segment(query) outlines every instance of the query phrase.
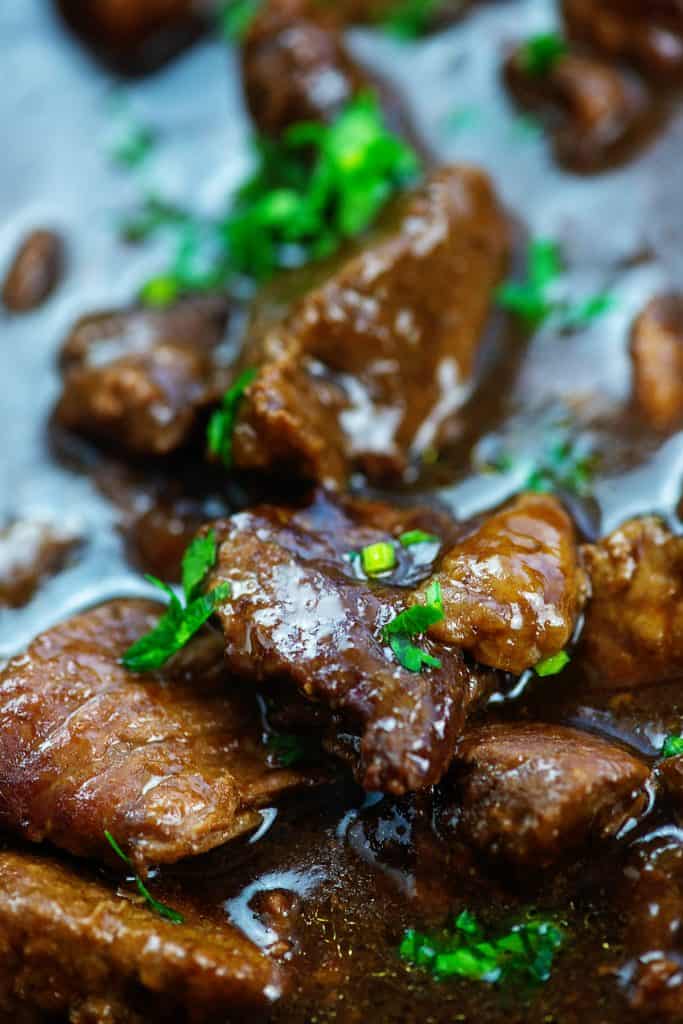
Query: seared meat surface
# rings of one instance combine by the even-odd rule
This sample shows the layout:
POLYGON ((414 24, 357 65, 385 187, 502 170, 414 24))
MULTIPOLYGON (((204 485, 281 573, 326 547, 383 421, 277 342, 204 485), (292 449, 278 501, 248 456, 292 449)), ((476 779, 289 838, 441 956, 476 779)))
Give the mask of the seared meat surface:
POLYGON ((430 628, 430 636, 437 641, 464 648, 483 664, 518 674, 563 649, 572 635, 585 597, 586 580, 579 563, 574 525, 560 503, 553 496, 528 494, 522 496, 483 522, 445 554, 436 574, 441 586, 445 615, 443 620, 430 628))
POLYGON ((633 391, 638 410, 648 423, 658 430, 667 431, 676 428, 683 418, 683 295, 669 294, 658 296, 651 300, 637 318, 633 326, 631 337, 631 354, 633 370, 633 391))
POLYGON ((622 57, 639 65, 647 72, 664 79, 679 79, 683 71, 683 12, 679 0, 563 0, 563 12, 568 31, 575 39, 592 44, 612 56, 622 57))
POLYGON ((615 688, 637 687, 680 677, 683 666, 683 539, 674 535, 656 518, 642 518, 627 523, 598 544, 583 547, 583 559, 591 579, 592 597, 587 606, 585 623, 581 638, 580 651, 583 662, 597 684, 615 688))
POLYGON ((137 455, 164 456, 188 442, 204 410, 219 400, 227 384, 226 372, 216 361, 216 351, 226 328, 228 308, 223 299, 196 300, 190 300, 161 311, 139 308, 86 316, 75 325, 61 350, 60 365, 63 376, 63 391, 56 410, 57 422, 65 428, 119 446, 137 455))
MULTIPOLYGON (((359 577, 356 560, 351 555, 365 546, 393 539, 409 529, 433 529, 433 516, 416 511, 394 512, 376 505, 333 505, 320 494, 311 507, 298 512, 266 507, 236 516, 217 525, 220 549, 212 586, 221 581, 230 581, 233 597, 220 606, 218 612, 225 635, 227 663, 234 672, 257 681, 288 681, 309 698, 330 707, 339 718, 342 730, 361 734, 359 778, 365 788, 399 793, 436 783, 448 767, 469 709, 492 688, 492 674, 468 666, 457 648, 425 641, 425 650, 441 660, 441 667, 412 673, 397 663, 382 635, 383 626, 416 600, 413 592, 386 579, 371 581, 359 577)), ((398 571, 412 575, 407 555, 398 571)), ((422 576, 429 572, 429 564, 417 568, 422 576)))
POLYGON ((649 801, 646 785, 650 772, 649 766, 620 747, 577 730, 558 726, 518 723, 485 726, 466 736, 457 754, 456 777, 462 805, 461 828, 469 841, 490 856, 503 858, 521 865, 545 866, 583 843, 590 834, 603 838, 615 835, 628 820, 636 817, 645 810, 649 801))
POLYGON ((219 1014, 242 1014, 268 1006, 281 995, 286 983, 286 974, 229 924, 205 921, 190 912, 179 926, 161 918, 131 898, 118 897, 105 883, 80 876, 72 869, 36 855, 0 851, 0 1011, 5 1021, 42 1021, 56 1017, 78 1024, 144 1024, 150 1021, 214 1022, 219 1014))
POLYGON ((451 166, 436 172, 423 187, 397 201, 374 238, 338 265, 275 326, 254 325, 243 355, 244 364, 258 367, 259 375, 247 391, 234 436, 234 455, 237 466, 282 472, 338 486, 342 484, 355 464, 371 478, 400 477, 427 448, 438 445, 443 424, 463 402, 474 368, 494 288, 504 271, 508 248, 508 226, 486 174, 466 166, 451 166))
POLYGON ((4 281, 2 289, 2 301, 7 309, 15 313, 29 312, 40 306, 50 295, 56 287, 62 274, 64 259, 63 243, 59 235, 53 231, 42 229, 31 232, 22 242, 15 255, 4 281))
POLYGON ((0 675, 0 826, 35 842, 48 840, 74 854, 111 860, 113 855, 103 833, 109 830, 141 870, 153 863, 171 863, 213 848, 261 824, 259 810, 283 792, 309 780, 296 771, 272 767, 253 701, 235 691, 228 693, 219 645, 210 637, 199 637, 161 674, 134 677, 118 663, 126 649, 156 622, 161 607, 154 603, 130 600, 108 603, 57 626, 38 637, 26 652, 9 662, 0 675))
POLYGON ((505 62, 504 77, 509 90, 521 105, 540 114, 547 123, 557 160, 570 168, 584 172, 601 169, 629 154, 629 143, 640 137, 650 109, 647 89, 635 76, 596 58, 570 52, 559 57, 545 75, 529 72, 526 46, 522 45, 505 62))

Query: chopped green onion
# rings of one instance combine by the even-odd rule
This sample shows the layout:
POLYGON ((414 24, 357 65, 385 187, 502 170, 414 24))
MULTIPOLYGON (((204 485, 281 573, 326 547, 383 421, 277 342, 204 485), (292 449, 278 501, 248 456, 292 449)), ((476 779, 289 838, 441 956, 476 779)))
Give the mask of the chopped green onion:
POLYGON ((230 42, 240 42, 245 38, 253 20, 262 4, 263 0, 225 0, 220 6, 217 14, 219 29, 224 38, 230 42))
POLYGON ((662 747, 661 753, 661 757, 665 759, 683 754, 683 736, 672 734, 667 737, 662 747))
POLYGON ((227 469, 232 465, 232 445, 234 429, 240 407, 246 391, 256 378, 258 371, 254 368, 248 368, 242 372, 224 395, 221 407, 213 413, 208 425, 207 434, 208 449, 211 455, 222 460, 227 469))
POLYGON ((568 51, 567 42, 557 33, 550 32, 535 35, 524 43, 519 52, 519 58, 522 68, 526 74, 535 77, 545 77, 551 72, 557 63, 568 51))
POLYGON ((417 544, 426 543, 440 543, 440 538, 434 535, 418 529, 407 531, 399 535, 399 542, 404 547, 409 547, 417 544))
POLYGON ((539 677, 546 677, 556 675, 562 672, 571 659, 566 651, 561 651, 556 654, 548 657, 537 663, 534 670, 539 677))
POLYGON ((399 949, 399 956, 408 963, 426 969, 438 980, 454 976, 491 983, 496 983, 514 979, 539 984, 549 979, 555 954, 562 948, 565 937, 563 931, 552 922, 532 919, 512 926, 508 932, 498 937, 488 937, 474 915, 464 910, 454 921, 452 928, 429 934, 421 933, 413 929, 406 930, 399 949))
POLYGON ((364 572, 369 576, 384 573, 394 568, 396 564, 396 555, 393 546, 387 542, 378 542, 367 546, 361 550, 361 561, 364 572))
POLYGON ((425 34, 429 29, 434 18, 442 4, 444 0, 396 0, 395 4, 390 8, 389 12, 384 14, 381 20, 381 24, 385 31, 404 41, 415 39, 425 34))
POLYGON ((164 308, 171 305, 181 296, 181 284, 177 278, 170 274, 162 274, 147 281, 139 293, 139 299, 144 305, 155 308, 164 308))
MULTIPOLYGON (((175 924, 180 924, 184 923, 184 918, 181 913, 160 902, 153 897, 140 877, 136 872, 134 878, 135 884, 139 892, 153 911, 163 918, 170 921, 175 924)), ((107 841, 117 856, 130 868, 132 868, 132 861, 123 851, 118 843, 109 831, 105 829, 104 834, 107 841)))

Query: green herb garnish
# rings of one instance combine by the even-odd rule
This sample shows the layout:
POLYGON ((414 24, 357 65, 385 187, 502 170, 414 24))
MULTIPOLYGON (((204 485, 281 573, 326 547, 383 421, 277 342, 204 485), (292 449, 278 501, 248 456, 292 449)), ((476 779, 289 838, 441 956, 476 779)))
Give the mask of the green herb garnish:
POLYGON ((661 749, 661 758, 665 759, 683 754, 683 736, 681 735, 672 734, 667 737, 661 749))
POLYGON ((262 4, 263 0, 225 0, 220 6, 217 14, 219 30, 223 37, 231 43, 240 42, 245 38, 253 20, 262 4))
POLYGON ((491 983, 501 982, 513 979, 535 983, 545 983, 550 976, 554 957, 563 945, 565 933, 556 925, 548 921, 535 920, 513 925, 509 932, 498 937, 487 938, 485 931, 471 912, 463 911, 455 920, 452 928, 430 934, 421 933, 411 929, 405 932, 399 951, 400 957, 412 965, 424 968, 432 973, 435 978, 461 977, 491 983))
POLYGON ((546 239, 535 239, 529 245, 527 255, 527 276, 523 282, 506 282, 497 289, 496 296, 499 305, 516 315, 530 327, 537 328, 552 314, 557 316, 561 327, 569 330, 581 328, 613 307, 613 299, 603 292, 575 303, 557 295, 557 284, 563 273, 563 266, 558 245, 554 242, 546 239))
POLYGON ((180 295, 222 288, 241 278, 264 281, 280 268, 295 266, 333 254, 344 241, 365 231, 394 193, 416 177, 420 164, 414 150, 387 129, 377 97, 367 92, 351 101, 332 124, 302 123, 291 126, 279 140, 261 139, 257 146, 257 170, 238 191, 234 203, 224 216, 206 220, 157 199, 149 201, 138 217, 124 225, 125 236, 138 240, 164 228, 177 232, 177 252, 170 268, 142 289, 142 299, 158 304, 168 295, 180 295))
POLYGON ((222 460, 223 464, 228 468, 232 465, 232 451, 233 433, 238 413, 246 391, 256 378, 258 371, 254 368, 248 368, 242 372, 224 395, 221 407, 213 413, 209 422, 207 432, 208 449, 211 455, 222 460))
MULTIPOLYGON (((153 897, 140 877, 136 872, 133 877, 136 887, 147 903, 149 907, 161 917, 175 924, 184 924, 184 918, 181 913, 160 902, 153 897)), ((130 868, 132 868, 132 861, 123 851, 111 833, 105 829, 104 834, 107 841, 117 856, 130 868)))
POLYGON ((135 672, 144 672, 159 669, 192 638, 211 616, 218 604, 230 597, 230 585, 226 582, 220 584, 208 594, 200 594, 201 585, 216 561, 217 551, 214 530, 209 530, 206 535, 195 538, 185 553, 182 565, 182 574, 185 602, 184 606, 170 587, 155 577, 147 575, 146 579, 164 592, 170 602, 168 608, 152 631, 142 637, 127 650, 122 657, 122 664, 128 669, 135 672))
POLYGON ((498 473, 515 473, 519 465, 528 466, 527 475, 520 485, 520 489, 540 493, 551 493, 560 489, 584 497, 590 495, 594 474, 600 460, 599 453, 595 452, 593 439, 587 434, 574 435, 569 428, 559 423, 552 423, 538 430, 539 442, 531 452, 508 450, 494 447, 491 456, 482 458, 484 445, 480 445, 479 464, 481 469, 498 473))
POLYGON ((419 672, 423 666, 441 668, 441 661, 412 643, 413 638, 423 634, 433 625, 443 620, 444 612, 440 583, 434 580, 427 589, 425 604, 412 606, 400 613, 382 628, 382 637, 390 646, 399 663, 411 672, 419 672))
POLYGON ((427 543, 440 543, 440 538, 434 535, 418 529, 407 531, 399 536, 399 542, 404 547, 409 547, 416 544, 427 543))
POLYGON ((557 33, 550 32, 538 34, 528 39, 520 48, 518 58, 523 71, 528 75, 535 77, 545 77, 551 72, 557 63, 569 51, 566 41, 557 33))
POLYGON ((434 19, 442 4, 442 0, 397 0, 390 10, 382 16, 380 24, 385 31, 399 39, 406 41, 418 38, 428 32, 434 19))
POLYGON ((571 659, 569 655, 566 651, 561 651, 553 655, 548 657, 537 663, 534 670, 539 677, 547 677, 556 675, 562 672, 571 659))
POLYGON ((114 118, 108 150, 111 160, 118 165, 127 169, 132 170, 143 164, 150 154, 154 146, 156 139, 154 132, 146 125, 139 121, 129 108, 126 97, 115 100, 114 118))
POLYGON ((360 555, 362 567, 365 573, 369 576, 380 574, 389 571, 395 567, 396 563, 396 556, 394 548, 389 542, 378 542, 362 548, 360 555))

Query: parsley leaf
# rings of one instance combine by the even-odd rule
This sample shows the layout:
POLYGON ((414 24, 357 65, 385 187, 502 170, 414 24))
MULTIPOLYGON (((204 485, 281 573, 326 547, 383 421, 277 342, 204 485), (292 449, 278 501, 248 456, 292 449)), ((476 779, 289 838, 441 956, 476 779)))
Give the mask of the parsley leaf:
POLYGON ((537 663, 534 670, 539 677, 547 677, 559 674, 571 660, 569 654, 565 651, 561 651, 553 655, 548 657, 537 663))
POLYGON ((672 734, 667 737, 662 747, 661 753, 661 757, 665 759, 683 754, 683 736, 672 734))
POLYGON ((472 913, 464 910, 455 920, 452 927, 433 934, 425 934, 409 928, 405 933, 399 949, 399 956, 408 963, 428 969, 437 980, 455 976, 492 983, 514 979, 539 983, 547 981, 550 976, 554 956, 564 944, 564 934, 560 928, 551 922, 535 920, 513 925, 508 933, 488 939, 485 932, 472 913))
POLYGON ((234 429, 238 413, 246 391, 256 378, 258 371, 254 368, 248 368, 240 374, 225 394, 223 398, 221 407, 213 413, 209 422, 207 432, 208 449, 211 455, 222 460, 227 469, 232 465, 232 442, 234 429))
POLYGON ((245 37, 253 20, 262 4, 263 0, 226 0, 220 6, 217 14, 219 29, 224 38, 230 42, 241 42, 245 37))
POLYGON ((433 581, 428 588, 424 605, 411 605, 382 628, 382 637, 390 646, 399 663, 409 671, 419 672, 423 666, 441 668, 441 661, 410 642, 412 638, 425 633, 430 626, 443 620, 444 612, 440 585, 438 581, 433 581))
POLYGON ((161 668, 171 656, 181 650, 206 622, 219 604, 230 596, 230 585, 226 582, 220 584, 208 594, 200 594, 200 586, 215 563, 217 552, 214 531, 210 530, 205 537, 196 538, 188 548, 183 559, 182 576, 186 603, 184 607, 169 585, 148 574, 147 580, 163 591, 169 602, 167 610, 160 618, 156 627, 133 644, 122 656, 122 664, 131 671, 138 672, 152 671, 161 668))
POLYGON ((498 304, 523 320, 529 327, 538 328, 550 315, 556 315, 561 327, 566 330, 574 330, 584 327, 613 307, 614 299, 604 292, 576 302, 557 295, 557 284, 563 273, 563 267, 559 249, 556 243, 547 239, 535 239, 530 242, 527 253, 527 278, 521 282, 509 281, 498 287, 496 294, 498 304))
POLYGON ((568 51, 567 43, 559 34, 552 32, 538 34, 528 39, 522 46, 519 52, 519 60, 523 71, 527 74, 534 77, 545 77, 551 72, 556 64, 568 51))
MULTIPOLYGON (((157 900, 153 897, 138 874, 134 874, 134 879, 136 887, 147 903, 159 916, 176 924, 180 924, 184 923, 184 918, 182 914, 157 900)), ((105 829, 104 834, 107 841, 117 856, 130 868, 132 867, 131 859, 125 854, 118 843, 109 831, 105 829)))

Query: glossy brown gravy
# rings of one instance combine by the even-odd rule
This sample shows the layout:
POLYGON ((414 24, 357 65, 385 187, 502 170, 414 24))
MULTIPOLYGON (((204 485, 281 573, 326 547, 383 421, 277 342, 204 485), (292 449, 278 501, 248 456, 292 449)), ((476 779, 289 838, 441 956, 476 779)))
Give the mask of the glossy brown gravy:
MULTIPOLYGON (((294 973, 295 991, 273 1010, 272 1020, 284 1022, 527 1022, 599 1024, 631 1020, 620 988, 627 909, 618 895, 628 843, 586 848, 583 859, 544 873, 490 868, 464 846, 440 841, 421 798, 381 799, 342 782, 269 818, 256 838, 155 877, 155 893, 175 906, 195 905, 209 918, 228 918, 264 948, 278 943, 294 973), (547 985, 522 991, 450 980, 439 983, 399 962, 396 950, 405 927, 435 927, 465 906, 496 927, 533 907, 565 922, 570 939, 547 985), (281 891, 292 895, 285 917, 255 913, 260 902, 281 891)), ((612 311, 572 334, 544 327, 529 339, 502 314, 494 319, 474 393, 460 411, 449 450, 401 496, 443 506, 463 520, 495 506, 520 487, 519 479, 472 470, 471 450, 483 437, 500 434, 514 453, 534 453, 552 424, 570 417, 575 431, 591 433, 600 456, 592 496, 571 501, 579 525, 588 539, 603 535, 633 516, 657 512, 680 531, 677 513, 683 469, 683 436, 650 431, 632 409, 628 338, 631 321, 654 294, 679 289, 683 280, 683 205, 680 201, 683 108, 674 96, 661 97, 668 111, 660 130, 627 164, 587 178, 559 170, 542 135, 531 130, 501 88, 500 65, 506 46, 554 24, 552 10, 538 0, 482 5, 455 27, 408 47, 369 32, 352 33, 353 51, 388 76, 411 104, 416 122, 439 159, 467 160, 487 168, 523 236, 545 236, 561 241, 568 265, 566 288, 581 296, 607 291, 615 298, 612 311)), ((114 228, 140 193, 141 181, 110 166, 105 153, 113 90, 124 89, 133 108, 157 127, 159 142, 145 175, 181 200, 215 208, 246 166, 248 126, 241 102, 235 57, 219 42, 205 41, 166 69, 141 82, 120 84, 88 59, 40 0, 26 0, 0 10, 0 65, 5 71, 0 108, 6 143, 0 173, 0 259, 9 261, 20 235, 38 225, 55 226, 67 240, 67 278, 50 303, 31 316, 0 319, 0 429, 4 444, 0 474, 0 516, 66 523, 82 538, 78 558, 41 587, 27 608, 0 612, 0 660, 21 650, 34 635, 68 614, 108 598, 147 593, 120 534, 121 502, 106 498, 120 486, 120 468, 79 449, 70 461, 50 436, 47 423, 58 391, 55 355, 72 320, 93 309, 123 304, 158 263, 159 252, 123 246, 114 228)), ((683 731, 683 698, 677 681, 625 697, 593 689, 572 667, 559 679, 536 679, 520 694, 489 708, 489 718, 549 720, 617 739, 653 759, 667 734, 683 731)), ((216 478, 186 488, 216 514, 245 502, 245 495, 216 478)), ((125 498, 143 510, 154 503, 143 467, 125 498)), ((644 835, 671 823, 653 815, 640 827, 644 835)))

